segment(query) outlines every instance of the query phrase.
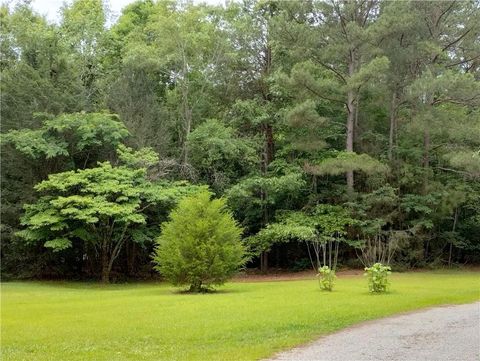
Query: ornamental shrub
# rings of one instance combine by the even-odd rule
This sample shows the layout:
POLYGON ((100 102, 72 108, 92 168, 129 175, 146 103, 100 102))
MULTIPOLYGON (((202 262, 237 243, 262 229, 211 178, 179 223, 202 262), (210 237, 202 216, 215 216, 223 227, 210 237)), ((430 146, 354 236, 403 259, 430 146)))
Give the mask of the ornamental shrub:
POLYGON ((170 215, 170 220, 162 225, 162 232, 157 241, 157 247, 153 256, 153 260, 156 264, 155 269, 161 273, 166 279, 175 285, 182 286, 190 286, 189 292, 200 292, 208 290, 214 285, 221 285, 238 271, 245 261, 245 251, 241 241, 241 229, 226 208, 224 199, 210 199, 211 193, 204 191, 194 196, 185 198, 179 202, 178 206, 170 215))
POLYGON ((335 283, 336 275, 334 270, 331 270, 329 266, 324 266, 319 269, 319 273, 318 273, 320 289, 326 291, 332 291, 335 283))
POLYGON ((391 269, 389 266, 385 266, 380 263, 376 263, 371 267, 366 267, 365 269, 366 273, 364 275, 368 277, 368 283, 369 291, 373 293, 382 293, 387 291, 389 284, 388 276, 391 274, 391 269))

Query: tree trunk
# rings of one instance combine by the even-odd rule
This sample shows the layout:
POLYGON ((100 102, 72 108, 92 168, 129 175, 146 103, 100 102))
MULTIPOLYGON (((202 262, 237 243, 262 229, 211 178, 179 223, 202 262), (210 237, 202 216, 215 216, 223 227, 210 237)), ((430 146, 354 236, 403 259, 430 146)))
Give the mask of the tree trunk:
POLYGON ((127 272, 128 276, 132 276, 134 273, 135 266, 136 252, 136 243, 132 241, 127 241, 125 249, 127 249, 126 250, 127 272))
MULTIPOLYGON (((263 72, 261 80, 261 86, 262 96, 265 102, 267 103, 271 102, 271 95, 268 81, 265 80, 270 76, 272 63, 272 52, 271 47, 267 44, 264 49, 265 55, 263 59, 263 72)), ((273 128, 272 124, 262 124, 262 130, 264 134, 264 138, 265 144, 264 143, 263 164, 263 170, 265 173, 268 166, 274 158, 274 145, 273 128)))
POLYGON ((183 95, 183 109, 184 125, 184 129, 182 149, 182 164, 188 164, 188 142, 187 144, 188 137, 191 131, 192 121, 192 111, 188 104, 188 91, 185 91, 183 95))
POLYGON ((354 116, 353 137, 353 149, 360 149, 362 148, 362 144, 360 143, 358 138, 361 133, 359 123, 359 100, 358 95, 357 97, 354 104, 354 116))
MULTIPOLYGON (((450 241, 449 251, 448 266, 451 267, 451 263, 453 247, 453 241, 450 241)), ((454 220, 452 230, 453 234, 455 231, 458 218, 458 208, 455 209, 454 220)))
POLYGON ((189 292, 196 293, 200 292, 202 289, 202 282, 200 281, 195 281, 190 285, 189 292))
MULTIPOLYGON (((265 141, 263 158, 262 165, 262 172, 265 176, 269 164, 273 159, 273 130, 271 125, 265 125, 263 126, 265 137, 265 141)), ((266 251, 263 251, 260 257, 260 269, 262 273, 266 273, 268 269, 268 255, 266 251)), ((268 210, 266 205, 264 205, 263 214, 263 222, 264 226, 268 224, 269 220, 268 210)), ((265 201, 267 197, 267 193, 263 190, 261 192, 261 197, 262 201, 265 201)))
MULTIPOLYGON (((261 171, 264 176, 267 174, 268 166, 273 160, 274 156, 274 141, 273 128, 272 124, 262 124, 262 131, 264 135, 264 149, 261 161, 261 171)), ((268 43, 268 33, 267 36, 267 41, 264 48, 263 67, 263 73, 260 81, 260 85, 263 99, 267 103, 271 101, 271 96, 269 86, 266 80, 270 74, 272 63, 272 51, 270 46, 268 43)), ((263 226, 267 225, 269 221, 269 210, 265 204, 268 194, 263 188, 261 191, 261 199, 264 204, 263 207, 263 226)), ((268 269, 268 251, 263 251, 260 256, 260 269, 262 273, 266 273, 268 269)))
POLYGON ((430 240, 430 236, 427 240, 424 253, 424 257, 425 261, 428 261, 429 252, 430 240))
POLYGON ((265 162, 267 167, 273 160, 274 156, 274 146, 273 129, 272 125, 268 124, 265 127, 265 162))
POLYGON ((268 269, 268 253, 267 251, 263 251, 260 256, 260 269, 262 273, 266 273, 268 269))
POLYGON ((102 283, 107 284, 110 282, 110 278, 109 280, 110 274, 109 262, 106 245, 105 242, 102 248, 102 270, 101 279, 102 283))
MULTIPOLYGON (((354 131, 355 121, 355 115, 356 111, 355 106, 355 95, 353 90, 349 90, 347 94, 347 122, 346 126, 347 130, 346 139, 346 152, 353 152, 354 131)), ((354 187, 354 175, 353 171, 347 171, 346 175, 347 185, 347 193, 353 193, 354 187)), ((350 56, 348 67, 349 67, 349 76, 352 77, 355 71, 355 64, 354 53, 352 52, 350 56)))
POLYGON ((453 242, 450 242, 449 249, 448 267, 451 267, 452 252, 453 250, 453 242))
MULTIPOLYGON (((347 121, 347 128, 346 151, 349 152, 353 152, 353 148, 354 126, 354 113, 355 115, 354 105, 353 101, 350 101, 353 96, 349 91, 349 101, 348 102, 349 106, 347 121)), ((353 193, 354 187, 354 175, 352 169, 346 172, 347 188, 348 193, 353 193)))
POLYGON ((188 64, 185 53, 185 49, 182 49, 183 53, 182 75, 183 79, 181 85, 182 108, 183 126, 183 132, 184 132, 181 136, 181 142, 182 140, 181 149, 182 147, 181 161, 182 165, 188 164, 188 148, 187 143, 188 137, 191 131, 192 123, 192 109, 189 103, 189 88, 188 77, 189 73, 188 64))
POLYGON ((396 124, 396 91, 394 91, 392 95, 392 97, 390 109, 390 122, 389 137, 389 141, 388 158, 390 162, 390 164, 393 160, 393 152, 395 136, 396 124))
POLYGON ((428 190, 429 174, 428 176, 430 160, 429 158, 430 142, 430 134, 428 129, 427 128, 424 132, 424 141, 423 139, 424 147, 423 160, 422 160, 424 171, 423 189, 423 193, 426 194, 428 190))

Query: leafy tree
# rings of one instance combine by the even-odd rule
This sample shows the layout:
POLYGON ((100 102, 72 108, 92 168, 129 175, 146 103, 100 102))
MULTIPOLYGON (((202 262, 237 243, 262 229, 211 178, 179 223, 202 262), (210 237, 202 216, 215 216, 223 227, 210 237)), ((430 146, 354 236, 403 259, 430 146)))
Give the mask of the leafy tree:
POLYGON ((102 53, 104 48, 103 43, 105 35, 106 15, 102 0, 76 0, 69 4, 64 4, 61 10, 62 20, 60 27, 64 42, 69 50, 69 54, 74 62, 76 70, 82 85, 82 96, 85 101, 84 110, 92 112, 98 109, 102 101, 101 94, 100 80, 103 76, 101 62, 102 53))
MULTIPOLYGON (((280 28, 277 33, 280 38, 288 38, 300 58, 297 64, 291 69, 290 80, 291 84, 299 90, 298 95, 302 102, 307 98, 317 101, 326 101, 336 103, 342 106, 346 112, 346 133, 345 152, 354 152, 355 130, 355 124, 358 119, 359 103, 362 89, 371 81, 387 70, 389 63, 388 57, 382 56, 374 56, 378 53, 375 47, 375 33, 372 28, 378 15, 378 0, 360 2, 341 2, 315 1, 292 10, 287 7, 286 14, 290 11, 300 13, 290 20, 290 16, 284 15, 284 23, 280 23, 278 27, 288 28, 292 25, 293 31, 283 32, 280 28)), ((347 189, 352 193, 354 185, 353 168, 346 171, 347 189)))
POLYGON ((1 55, 0 68, 2 80, 1 85, 1 104, 2 114, 1 131, 5 132, 11 129, 34 128, 38 127, 38 120, 33 117, 34 113, 42 112, 53 114, 58 114, 62 112, 76 112, 82 110, 83 100, 81 96, 81 83, 76 71, 69 57, 68 49, 64 46, 60 34, 54 25, 47 23, 46 19, 35 13, 26 2, 19 2, 12 10, 6 5, 2 4, 0 8, 2 46, 0 48, 1 55))
POLYGON ((230 20, 231 28, 230 39, 238 48, 233 69, 234 74, 240 74, 239 88, 245 91, 247 100, 238 102, 233 107, 236 113, 240 110, 240 114, 248 119, 249 129, 262 137, 262 150, 260 157, 261 171, 266 174, 268 166, 275 158, 275 150, 276 134, 280 121, 280 109, 283 105, 272 86, 272 76, 275 70, 280 64, 277 60, 277 55, 274 51, 272 43, 271 28, 272 21, 277 14, 278 6, 275 2, 264 2, 246 1, 241 4, 232 3, 227 9, 225 17, 230 20), (246 78, 244 69, 249 69, 246 78))
POLYGON ((249 173, 257 162, 257 157, 255 144, 247 139, 243 139, 235 135, 233 128, 227 127, 217 120, 209 120, 196 128, 188 137, 188 146, 192 165, 200 173, 200 177, 217 190, 222 190, 229 186, 233 181, 249 173))
POLYGON ((155 268, 171 282, 175 285, 189 285, 190 292, 200 292, 208 289, 213 285, 221 285, 239 269, 245 263, 244 248, 240 240, 242 230, 237 225, 231 214, 226 208, 226 201, 222 199, 211 200, 209 192, 204 191, 194 196, 183 199, 175 210, 170 214, 170 220, 162 225, 162 234, 157 240, 158 246, 154 255, 155 268))
POLYGON ((315 254, 315 262, 311 259, 314 270, 318 270, 323 266, 328 266, 330 270, 335 271, 338 258, 339 243, 346 240, 347 230, 347 226, 353 225, 357 222, 350 216, 349 211, 339 206, 325 205, 318 205, 308 212, 285 212, 280 214, 275 222, 269 224, 251 239, 257 249, 262 249, 269 248, 274 242, 288 242, 292 240, 302 241, 306 242, 310 255, 310 245, 313 249, 315 254))
POLYGON ((304 167, 309 173, 317 175, 338 175, 350 170, 358 172, 360 171, 370 175, 375 174, 381 174, 386 175, 390 169, 381 162, 373 158, 366 154, 358 154, 351 152, 338 152, 335 157, 325 159, 317 164, 308 164, 304 167))
POLYGON ((30 129, 12 130, 2 136, 2 145, 10 145, 35 167, 40 164, 38 173, 43 180, 49 173, 70 169, 81 169, 95 165, 99 160, 110 159, 114 156, 116 146, 130 134, 116 115, 104 113, 75 113, 66 114, 56 117, 46 116, 41 127, 36 129, 30 129))
POLYGON ((22 219, 22 223, 27 229, 18 232, 18 235, 30 243, 43 242, 44 246, 55 251, 61 251, 73 246, 73 242, 80 242, 95 249, 101 258, 101 281, 108 284, 113 264, 119 255, 126 240, 130 237, 136 242, 143 242, 144 238, 134 232, 148 223, 146 208, 154 206, 170 206, 176 199, 192 190, 185 184, 153 184, 147 180, 145 169, 132 169, 125 166, 114 167, 107 161, 93 168, 50 175, 48 179, 35 186, 36 190, 42 194, 36 203, 24 206, 26 212, 22 219))
POLYGON ((180 151, 180 163, 185 168, 189 162, 189 157, 187 143, 188 137, 194 127, 208 112, 215 103, 215 99, 211 97, 213 75, 223 61, 229 47, 219 25, 220 20, 213 9, 205 5, 178 7, 171 3, 161 2, 156 5, 156 16, 151 18, 146 27, 151 36, 148 42, 149 53, 155 57, 161 59, 161 69, 167 68, 170 74, 168 82, 170 86, 166 95, 166 105, 172 117, 175 121, 175 129, 180 151))
MULTIPOLYGON (((284 164, 272 162, 270 166, 278 165, 277 172, 272 171, 266 176, 256 175, 252 175, 242 180, 226 191, 226 195, 230 206, 233 209, 237 219, 241 220, 243 226, 247 226, 246 231, 251 234, 256 232, 270 222, 275 216, 275 212, 280 209, 288 209, 298 204, 305 190, 305 181, 302 174, 297 169, 292 167, 283 170, 284 164)), ((261 269, 264 273, 268 268, 268 249, 265 249, 260 258, 261 269)))
MULTIPOLYGON (((105 113, 75 113, 56 116, 37 114, 35 119, 41 122, 41 126, 31 129, 12 130, 1 135, 2 147, 2 172, 1 177, 2 183, 2 227, 6 228, 2 235, 2 248, 7 252, 12 248, 12 253, 18 242, 13 235, 20 228, 19 219, 22 212, 22 204, 35 202, 39 195, 32 190, 34 185, 47 178, 49 174, 96 166, 97 162, 116 158, 115 149, 118 144, 126 139, 129 133, 117 116, 105 113)), ((31 258, 30 265, 36 264, 36 260, 40 260, 44 257, 53 258, 44 251, 30 247, 32 253, 27 256, 31 258)), ((36 270, 31 269, 35 275, 48 268, 39 264, 36 270)), ((18 247, 28 250, 23 243, 18 247)), ((74 252, 82 252, 75 247, 74 252)))
POLYGON ((102 59, 102 65, 105 69, 106 76, 101 83, 105 89, 105 100, 108 108, 120 116, 132 135, 130 142, 138 148, 151 147, 163 157, 172 155, 172 147, 174 143, 173 125, 165 104, 169 78, 168 73, 162 66, 160 58, 153 56, 147 44, 149 31, 147 27, 156 8, 152 1, 138 1, 128 5, 122 10, 122 14, 118 20, 105 35, 105 55, 102 59))
MULTIPOLYGON (((108 9, 101 0, 76 0, 62 6, 59 22, 50 22, 34 11, 28 0, 0 6, 1 136, 2 140, 1 275, 86 278, 99 271, 94 246, 72 237, 72 247, 53 253, 40 242, 30 244, 17 237, 23 204, 33 204, 46 195, 32 188, 52 174, 100 168, 97 163, 108 161, 113 169, 144 170, 144 181, 167 188, 185 179, 201 184, 206 182, 218 196, 224 195, 248 237, 281 226, 286 213, 292 215, 287 227, 301 233, 317 204, 345 207, 356 224, 348 226, 348 240, 355 240, 356 250, 367 266, 377 262, 416 266, 478 262, 479 166, 480 44, 478 40, 480 13, 477 1, 343 1, 317 0, 298 2, 245 0, 220 6, 196 5, 189 2, 140 0, 125 7, 120 17, 107 27, 108 9)), ((141 204, 154 204, 143 210, 144 224, 130 222, 123 245, 112 267, 118 276, 152 276, 150 253, 159 231, 154 226, 162 222, 175 202, 157 203, 141 197, 141 204)), ((270 255, 279 267, 307 258, 307 249, 299 242, 277 242, 273 237, 260 254, 260 268, 265 272, 270 255)), ((354 252, 344 252, 345 262, 354 252)))

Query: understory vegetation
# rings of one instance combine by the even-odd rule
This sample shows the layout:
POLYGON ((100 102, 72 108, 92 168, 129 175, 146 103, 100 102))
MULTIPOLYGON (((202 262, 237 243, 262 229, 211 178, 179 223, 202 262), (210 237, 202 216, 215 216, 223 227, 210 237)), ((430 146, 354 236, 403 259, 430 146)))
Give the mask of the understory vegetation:
POLYGON ((99 360, 258 360, 312 339, 359 322, 434 305, 472 302, 478 300, 479 278, 476 272, 446 272, 422 272, 394 274, 390 292, 379 296, 369 294, 364 276, 341 276, 333 292, 322 292, 314 279, 280 282, 229 283, 219 292, 209 294, 185 295, 163 283, 142 283, 102 286, 95 283, 53 282, 11 282, 2 284, 2 326, 2 360, 99 360))
MULTIPOLYGON (((113 21, 102 0, 73 0, 62 6, 57 23, 49 22, 24 0, 0 6, 1 136, 1 274, 4 280, 25 278, 118 281, 157 277, 156 267, 170 281, 198 289, 222 283, 242 265, 266 272, 268 268, 330 270, 322 288, 331 288, 338 267, 370 267, 378 262, 399 269, 461 265, 480 262, 480 10, 478 1, 336 1, 324 0, 290 1, 260 0, 229 1, 217 6, 194 2, 141 0, 132 2, 113 21), (180 210, 183 201, 210 193, 210 204, 222 205, 226 223, 203 223, 180 210), (175 231, 168 227, 168 221, 182 223, 175 231), (166 249, 179 246, 182 258, 166 249), (214 264, 200 262, 208 257, 214 264)), ((264 339, 272 343, 270 350, 349 323, 348 317, 319 326, 284 324, 289 337, 281 338, 281 321, 269 332, 256 323, 244 323, 238 313, 239 325, 225 333, 260 327, 251 355, 266 355, 264 339)), ((238 351, 240 343, 217 353, 207 343, 185 355, 192 359, 238 351)), ((415 294, 377 311, 378 315, 411 308, 415 294)), ((29 349, 39 353, 38 345, 11 345, 6 355, 26 355, 29 349)), ((89 338, 80 338, 71 353, 77 348, 88 354, 89 338)), ((148 359, 149 337, 159 337, 150 333, 138 343, 148 359)), ((33 285, 46 299, 55 288, 33 285)), ((163 345, 163 352, 181 352, 183 346, 163 345)), ((111 345, 129 343, 127 334, 119 335, 111 345)), ((7 286, 29 295, 28 284, 7 286)), ((27 325, 9 334, 26 332, 21 342, 29 342, 27 325)), ((233 285, 230 290, 257 290, 253 286, 233 285)), ((424 295, 423 305, 441 301, 424 295)), ((237 294, 214 296, 221 301, 237 294)), ((139 308, 130 317, 144 317, 139 308)), ((90 295, 110 295, 94 289, 90 295)), ((154 292, 146 286, 138 292, 154 292)), ((197 341, 204 335, 191 335, 197 341)))

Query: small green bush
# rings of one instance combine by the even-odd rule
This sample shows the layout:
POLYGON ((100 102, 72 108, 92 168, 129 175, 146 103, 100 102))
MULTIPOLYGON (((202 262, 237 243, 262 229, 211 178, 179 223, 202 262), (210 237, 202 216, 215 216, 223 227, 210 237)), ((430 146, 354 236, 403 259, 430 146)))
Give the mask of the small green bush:
POLYGON ((153 256, 155 267, 166 279, 175 285, 190 285, 190 292, 200 292, 208 290, 214 285, 221 285, 229 278, 234 275, 245 262, 245 251, 241 241, 241 229, 226 208, 224 199, 216 199, 210 200, 210 192, 201 192, 195 196, 186 198, 180 201, 178 207, 170 214, 170 221, 162 224, 162 232, 157 241, 158 245, 153 256))
POLYGON ((328 291, 332 291, 335 283, 336 275, 334 270, 331 270, 329 266, 324 266, 319 269, 319 273, 318 273, 320 289, 323 290, 328 291))
POLYGON ((391 267, 382 265, 381 263, 376 263, 371 267, 366 267, 365 269, 366 273, 364 275, 368 277, 368 283, 369 291, 373 293, 382 293, 387 291, 389 284, 388 276, 391 274, 391 267))

